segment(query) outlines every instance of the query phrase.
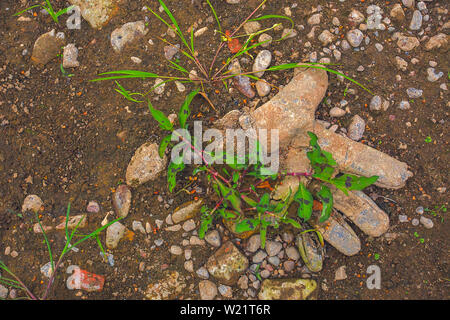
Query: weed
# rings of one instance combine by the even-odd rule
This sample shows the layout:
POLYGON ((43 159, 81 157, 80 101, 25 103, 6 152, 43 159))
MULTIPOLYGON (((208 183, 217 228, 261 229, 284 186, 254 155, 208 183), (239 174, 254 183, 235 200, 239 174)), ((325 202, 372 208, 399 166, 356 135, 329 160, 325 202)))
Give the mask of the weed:
POLYGON ((442 223, 444 220, 443 214, 442 216, 441 213, 446 213, 447 211, 447 209, 445 205, 441 205, 441 206, 436 205, 433 209, 425 208, 424 211, 435 217, 440 217, 442 223))
MULTIPOLYGON (((306 222, 310 219, 313 211, 314 198, 321 202, 321 212, 318 223, 323 223, 329 218, 333 208, 333 197, 329 185, 333 185, 348 195, 348 191, 355 190, 361 190, 376 182, 379 176, 365 177, 360 177, 348 174, 335 175, 335 168, 337 164, 330 153, 322 150, 319 145, 317 136, 313 132, 308 132, 310 139, 310 151, 306 153, 313 171, 308 173, 283 173, 267 172, 260 159, 261 153, 260 144, 256 140, 256 147, 242 158, 222 152, 218 154, 201 151, 195 142, 191 142, 180 134, 164 113, 154 108, 149 101, 150 113, 157 122, 162 130, 169 132, 162 140, 159 147, 159 154, 162 159, 169 146, 172 146, 173 134, 183 141, 177 147, 184 148, 194 153, 202 159, 202 165, 193 170, 193 176, 204 171, 208 182, 219 198, 213 209, 203 206, 201 210, 201 224, 198 235, 202 239, 215 218, 219 217, 233 224, 235 233, 251 232, 259 228, 262 248, 264 248, 268 226, 279 228, 280 224, 288 224, 299 229, 303 229, 302 225, 296 220, 288 216, 288 209, 293 201, 299 205, 297 213, 298 217, 306 222), (280 201, 272 201, 269 193, 257 192, 263 189, 273 190, 268 180, 276 180, 285 176, 302 176, 317 180, 320 190, 312 194, 303 183, 299 183, 298 191, 293 195, 291 189, 289 195, 280 201), (226 166, 220 170, 213 167, 215 159, 225 159, 226 166)), ((167 178, 169 192, 173 192, 177 184, 176 175, 185 169, 184 156, 183 152, 169 162, 167 178)), ((189 94, 179 110, 178 117, 178 123, 181 129, 187 130, 187 120, 191 113, 190 106, 193 99, 199 92, 199 88, 189 94)), ((316 231, 312 229, 304 232, 316 231)))
POLYGON ((70 233, 68 227, 70 208, 71 206, 69 202, 66 213, 65 226, 66 243, 55 264, 55 261, 48 238, 37 213, 36 214, 36 220, 39 225, 42 232, 49 256, 51 267, 51 275, 42 295, 39 297, 31 292, 29 288, 8 268, 4 262, 0 260, 0 269, 6 272, 6 273, 13 278, 3 277, 5 276, 0 277, 0 283, 20 290, 24 291, 26 295, 25 299, 40 300, 46 300, 50 294, 50 290, 54 282, 57 270, 66 254, 72 250, 78 245, 91 238, 95 238, 105 258, 106 254, 99 238, 100 231, 101 232, 112 224, 122 219, 122 218, 114 220, 99 228, 87 235, 80 235, 76 234, 77 231, 84 218, 80 220, 70 233), (75 236, 82 238, 71 245, 70 243, 75 236))
POLYGON ((63 15, 64 14, 73 9, 74 6, 70 6, 59 11, 55 12, 51 3, 50 0, 45 0, 45 3, 31 6, 13 15, 14 16, 18 16, 26 12, 35 8, 41 8, 47 11, 48 13, 52 18, 55 23, 59 23, 59 16, 63 15))
MULTIPOLYGON (((256 32, 251 34, 237 35, 246 22, 253 21, 257 21, 277 19, 281 19, 288 20, 291 24, 291 28, 295 27, 292 19, 288 17, 280 15, 265 15, 251 19, 255 14, 264 4, 267 0, 262 1, 258 7, 232 32, 228 31, 222 32, 222 28, 217 13, 209 0, 207 2, 216 20, 221 41, 216 51, 209 68, 198 60, 194 42, 194 31, 192 27, 188 39, 183 33, 177 21, 163 0, 158 0, 165 13, 169 19, 167 20, 149 8, 148 9, 154 16, 169 28, 173 30, 183 44, 183 48, 180 49, 181 54, 194 64, 198 70, 200 74, 194 74, 190 72, 177 61, 168 61, 169 67, 181 75, 160 75, 155 73, 135 70, 119 70, 106 72, 99 74, 99 78, 94 79, 90 81, 98 81, 115 80, 118 87, 116 91, 130 101, 138 103, 145 102, 146 97, 159 86, 168 82, 177 81, 184 83, 189 82, 195 85, 199 84, 203 91, 202 95, 206 98, 205 85, 213 85, 217 83, 221 83, 228 89, 226 80, 236 77, 247 77, 254 80, 261 80, 253 74, 258 72, 275 71, 280 71, 298 68, 314 68, 324 70, 343 77, 372 94, 371 91, 355 80, 342 73, 326 67, 322 64, 314 63, 288 63, 270 67, 264 70, 259 71, 243 72, 235 74, 225 70, 235 59, 244 54, 251 56, 250 52, 269 41, 256 42, 254 38, 260 34, 269 30, 276 28, 280 24, 275 24, 271 27, 256 32), (165 81, 151 88, 151 90, 145 93, 127 91, 117 80, 132 78, 159 78, 165 81), (227 43, 233 55, 227 58, 224 62, 222 66, 213 71, 220 53, 227 43), (240 44, 238 38, 247 37, 243 45, 240 44)), ((287 38, 290 34, 287 34, 281 38, 272 41, 281 41, 287 38)), ((169 45, 174 46, 166 39, 159 39, 169 45)))

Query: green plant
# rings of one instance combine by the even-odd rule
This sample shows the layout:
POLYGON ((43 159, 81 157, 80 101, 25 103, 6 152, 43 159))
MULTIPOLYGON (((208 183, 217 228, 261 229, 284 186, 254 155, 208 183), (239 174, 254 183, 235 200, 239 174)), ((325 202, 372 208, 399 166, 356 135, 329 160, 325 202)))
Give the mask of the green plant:
MULTIPOLYGON (((198 235, 202 239, 215 218, 220 217, 229 222, 234 223, 235 233, 242 233, 259 229, 262 245, 264 249, 267 230, 269 226, 277 228, 282 224, 288 224, 299 229, 304 229, 300 222, 288 216, 288 208, 293 201, 299 205, 297 213, 298 217, 306 222, 310 219, 313 211, 314 197, 322 203, 322 211, 319 219, 319 223, 326 221, 332 212, 333 204, 333 197, 329 185, 333 185, 348 195, 348 191, 355 190, 361 190, 376 182, 379 176, 361 177, 349 174, 341 174, 335 175, 336 162, 330 153, 322 150, 318 143, 318 138, 314 133, 308 132, 310 139, 310 151, 306 153, 313 171, 309 173, 275 173, 262 172, 263 165, 260 158, 261 152, 259 143, 242 158, 222 152, 218 154, 204 152, 192 142, 181 135, 163 112, 154 109, 149 101, 149 108, 152 116, 159 124, 160 128, 171 133, 162 138, 159 148, 159 154, 162 159, 168 147, 172 145, 172 135, 182 139, 180 146, 197 154, 202 160, 202 165, 193 170, 193 176, 204 171, 208 182, 219 198, 213 209, 203 206, 201 210, 201 224, 198 235), (320 190, 313 193, 300 181, 297 193, 292 194, 292 190, 280 201, 272 201, 270 193, 261 194, 258 189, 270 187, 269 180, 276 180, 284 176, 304 176, 317 180, 320 190), (211 164, 217 159, 224 159, 227 166, 217 169, 211 164)), ((176 186, 176 177, 178 173, 185 169, 184 154, 180 154, 176 159, 171 159, 168 168, 167 178, 169 191, 173 192, 176 186)), ((200 92, 198 88, 188 95, 178 113, 178 123, 181 129, 188 129, 187 120, 191 113, 190 105, 194 97, 200 92)))
POLYGON ((447 211, 447 209, 445 205, 441 205, 441 206, 436 205, 433 209, 425 208, 424 211, 435 217, 439 216, 441 218, 441 222, 445 221, 444 220, 444 217, 440 214, 442 213, 446 213, 447 211))
POLYGON ((31 6, 13 15, 14 16, 18 16, 26 12, 35 8, 41 8, 47 11, 48 13, 52 18, 55 23, 59 23, 59 16, 63 15, 64 14, 73 9, 74 6, 70 6, 59 11, 55 12, 52 5, 49 0, 45 0, 45 3, 40 4, 31 6))
MULTIPOLYGON (((163 0, 158 0, 169 20, 165 19, 151 9, 147 9, 163 23, 169 28, 171 28, 182 42, 183 46, 180 51, 190 62, 194 64, 200 73, 194 75, 188 71, 188 67, 184 67, 177 61, 168 61, 169 67, 181 75, 160 75, 155 73, 135 70, 119 70, 106 72, 99 74, 99 78, 93 79, 90 81, 98 81, 115 80, 118 87, 116 91, 130 101, 138 103, 144 102, 148 95, 158 87, 168 82, 177 81, 184 83, 189 82, 195 85, 199 83, 202 89, 202 95, 206 98, 206 93, 204 89, 205 84, 212 85, 218 83, 222 83, 227 89, 227 80, 232 78, 241 76, 256 80, 261 80, 253 74, 260 71, 242 72, 233 75, 230 70, 225 71, 227 67, 237 58, 244 54, 251 56, 250 52, 271 40, 254 43, 254 38, 260 34, 280 25, 275 23, 272 27, 250 34, 238 35, 238 33, 245 23, 252 21, 258 21, 272 19, 281 19, 288 20, 291 24, 291 28, 295 27, 292 19, 288 17, 280 15, 265 15, 251 19, 255 14, 264 4, 267 0, 262 1, 254 11, 232 32, 228 31, 222 32, 222 28, 217 13, 209 0, 207 2, 216 20, 221 40, 209 68, 197 58, 197 53, 194 46, 194 31, 191 27, 189 38, 185 37, 177 21, 163 0), (117 80, 126 79, 133 78, 157 78, 165 80, 154 86, 149 91, 144 93, 127 91, 117 80), (238 44, 237 49, 230 51, 234 54, 227 58, 223 65, 213 71, 220 53, 226 43, 230 44, 242 37, 247 37, 243 45, 238 44)), ((372 94, 371 91, 355 80, 342 73, 326 67, 322 64, 314 63, 288 63, 270 67, 261 71, 280 71, 298 68, 313 68, 325 70, 331 73, 339 75, 361 87, 365 90, 372 94)), ((283 37, 272 41, 281 41, 290 35, 288 33, 283 37)), ((166 39, 159 39, 165 43, 174 46, 166 39)))
POLYGON ((0 260, 0 269, 6 272, 11 278, 3 277, 5 276, 0 277, 0 283, 20 290, 24 291, 26 295, 25 299, 40 300, 44 300, 48 298, 50 291, 55 279, 56 273, 63 259, 73 248, 91 238, 95 238, 103 253, 103 257, 106 257, 103 247, 99 238, 100 231, 101 232, 112 224, 122 219, 121 217, 112 221, 99 228, 87 235, 80 235, 76 234, 77 231, 84 218, 80 219, 75 227, 69 232, 68 224, 71 205, 69 203, 67 208, 65 222, 65 234, 66 240, 65 245, 55 264, 55 261, 48 238, 37 213, 35 214, 37 223, 38 223, 43 234, 44 239, 49 255, 51 267, 51 275, 43 293, 40 297, 32 293, 28 287, 21 281, 19 277, 10 270, 3 261, 0 260), (71 241, 76 236, 82 237, 72 245, 71 241))

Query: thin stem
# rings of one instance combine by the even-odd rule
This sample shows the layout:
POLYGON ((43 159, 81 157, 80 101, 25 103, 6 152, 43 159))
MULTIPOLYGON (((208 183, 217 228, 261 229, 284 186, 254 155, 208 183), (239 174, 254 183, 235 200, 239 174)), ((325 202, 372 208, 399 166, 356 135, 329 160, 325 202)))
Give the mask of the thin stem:
MULTIPOLYGON (((267 0, 265 0, 246 18, 244 21, 230 36, 231 39, 243 26, 259 9, 267 0)), ((212 62, 210 68, 210 73, 221 50, 225 44, 225 42, 222 42, 218 49, 212 62)), ((214 76, 213 78, 215 78, 219 72, 220 73, 222 69, 223 71, 223 66, 214 76)))

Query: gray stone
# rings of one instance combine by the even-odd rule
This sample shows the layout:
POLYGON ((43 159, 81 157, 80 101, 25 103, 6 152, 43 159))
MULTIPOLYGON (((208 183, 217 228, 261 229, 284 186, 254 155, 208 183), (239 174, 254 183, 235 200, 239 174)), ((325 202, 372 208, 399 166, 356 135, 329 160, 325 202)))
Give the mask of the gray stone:
POLYGON ((324 46, 329 44, 334 41, 334 36, 327 30, 325 30, 319 35, 318 39, 324 46))
POLYGON ((364 36, 362 32, 358 29, 352 29, 354 30, 350 30, 347 34, 346 37, 351 46, 356 47, 358 47, 361 43, 363 39, 364 36))
POLYGON ((0 299, 6 299, 8 295, 8 289, 4 286, 0 284, 0 299))
POLYGON ((300 255, 298 251, 295 247, 291 246, 288 246, 285 251, 288 258, 293 260, 295 261, 299 260, 300 256, 300 255))
POLYGON ((335 272, 335 281, 339 281, 347 279, 346 268, 346 266, 340 266, 335 272))
POLYGON ((166 59, 168 60, 172 60, 173 57, 179 52, 180 46, 181 45, 177 44, 175 45, 169 45, 164 47, 164 54, 166 59))
POLYGON ((268 50, 262 50, 257 56, 253 65, 252 71, 255 72, 254 75, 259 78, 263 76, 264 72, 263 70, 267 69, 269 67, 272 60, 272 55, 270 51, 268 50))
POLYGON ((63 56, 63 67, 66 68, 74 68, 79 66, 81 64, 77 61, 78 55, 78 51, 77 47, 73 44, 69 44, 64 47, 63 56))
POLYGON ((269 47, 272 42, 273 38, 269 34, 265 33, 264 33, 259 36, 258 40, 259 44, 261 42, 266 42, 261 45, 261 46, 265 48, 269 47))
POLYGON ((260 81, 257 81, 255 86, 258 94, 261 97, 267 96, 270 92, 271 90, 271 86, 267 82, 263 80, 258 80, 260 81))
POLYGON ((196 224, 194 220, 192 219, 190 219, 184 222, 182 227, 184 231, 189 232, 195 229, 196 228, 196 224))
POLYGON ((333 107, 330 111, 330 116, 333 117, 341 117, 345 115, 346 113, 346 111, 342 109, 337 107, 333 107))
POLYGON ((443 72, 436 72, 435 68, 429 67, 431 68, 427 68, 427 80, 431 82, 435 82, 437 81, 444 75, 443 72))
POLYGON ((251 21, 246 23, 245 23, 243 27, 246 34, 250 34, 255 33, 261 29, 261 24, 257 21, 251 21))
POLYGON ((176 245, 172 245, 169 250, 171 254, 176 255, 182 255, 183 253, 183 249, 180 247, 176 245))
POLYGON ((445 52, 448 51, 449 36, 443 33, 440 33, 436 35, 432 37, 431 37, 425 45, 425 50, 429 51, 432 50, 436 49, 440 49, 445 52))
POLYGON ((117 246, 119 242, 123 237, 127 228, 124 225, 119 222, 115 222, 107 228, 106 235, 106 246, 110 249, 115 249, 117 246))
POLYGON ((115 29, 111 34, 111 44, 113 48, 116 52, 121 52, 124 47, 128 44, 133 42, 138 39, 142 37, 148 33, 148 28, 147 30, 144 21, 137 21, 135 22, 130 22, 125 24, 119 28, 115 29))
POLYGON ((222 296, 226 298, 232 298, 232 288, 229 286, 224 285, 220 285, 218 288, 219 291, 222 296))
POLYGON ((258 296, 259 300, 305 300, 316 290, 317 284, 314 280, 306 279, 267 279, 262 282, 261 289, 258 296))
POLYGON ((426 216, 421 216, 420 218, 420 222, 425 228, 429 229, 433 228, 434 224, 432 220, 428 218, 424 217, 426 216))
POLYGON ((121 184, 114 193, 112 199, 113 205, 117 215, 123 218, 127 217, 131 206, 131 200, 132 196, 131 191, 127 185, 121 184))
POLYGON ((209 244, 214 247, 220 247, 221 243, 221 238, 219 232, 216 230, 212 230, 205 235, 205 241, 209 244))
POLYGON ((275 256, 281 251, 282 247, 283 247, 281 243, 277 241, 266 241, 266 247, 265 249, 267 253, 270 257, 275 256))
POLYGON ((261 243, 260 235, 258 234, 256 234, 252 236, 248 239, 246 250, 252 253, 256 252, 260 247, 261 243))
POLYGON ((196 272, 197 276, 202 279, 209 279, 209 274, 208 270, 204 267, 199 268, 196 272))
POLYGON ((267 256, 267 253, 265 251, 261 250, 260 250, 253 256, 252 261, 254 263, 259 263, 263 261, 267 256))
POLYGON ((415 99, 421 97, 423 93, 423 90, 418 89, 414 88, 408 88, 406 91, 409 98, 415 99))
POLYGON ((355 115, 352 119, 352 120, 348 128, 348 137, 353 140, 355 141, 359 141, 363 136, 365 129, 365 122, 359 115, 355 115))
POLYGON ((412 30, 417 31, 415 30, 420 30, 422 23, 423 18, 421 13, 419 10, 415 10, 410 24, 409 29, 412 30))

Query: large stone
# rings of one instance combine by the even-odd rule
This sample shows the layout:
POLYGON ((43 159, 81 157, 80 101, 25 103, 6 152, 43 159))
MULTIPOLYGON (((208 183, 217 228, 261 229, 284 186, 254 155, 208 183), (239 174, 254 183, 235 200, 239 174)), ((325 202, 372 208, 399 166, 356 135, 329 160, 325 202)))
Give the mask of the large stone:
POLYGON ((38 66, 42 66, 46 64, 52 60, 57 57, 61 50, 61 48, 65 42, 64 37, 60 36, 62 34, 57 34, 54 29, 49 32, 42 35, 37 39, 34 45, 32 54, 31 59, 33 63, 38 66))
POLYGON ((126 180, 128 185, 135 187, 142 184, 152 180, 156 179, 159 175, 165 168, 167 161, 167 157, 165 156, 161 159, 158 152, 159 146, 154 143, 147 142, 141 146, 137 149, 128 166, 126 173, 126 180))
POLYGON ((352 191, 347 194, 332 186, 333 202, 335 208, 343 213, 357 226, 366 234, 373 237, 379 237, 387 231, 389 227, 389 216, 375 204, 372 199, 360 191, 352 191))
POLYGON ((147 34, 148 32, 148 28, 147 30, 144 21, 137 21, 135 22, 130 22, 125 24, 119 28, 115 29, 111 34, 111 43, 113 48, 116 52, 120 52, 126 45, 147 34))
POLYGON ((248 260, 234 245, 231 241, 228 241, 211 256, 208 260, 206 266, 210 274, 215 278, 221 283, 228 285, 234 285, 247 268, 249 264, 248 260))
POLYGON ((258 296, 259 300, 305 300, 316 290, 317 284, 315 280, 307 279, 267 279, 262 282, 261 289, 258 296))
POLYGON ((176 299, 178 295, 182 294, 187 285, 184 276, 180 275, 177 271, 166 271, 163 276, 163 278, 156 282, 149 284, 146 291, 146 298, 150 300, 170 300, 176 299))
POLYGON ((112 17, 114 17, 119 11, 119 5, 123 0, 68 0, 72 5, 76 5, 80 7, 81 14, 86 21, 88 21, 91 26, 96 29, 100 29, 106 25, 112 17))

